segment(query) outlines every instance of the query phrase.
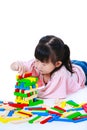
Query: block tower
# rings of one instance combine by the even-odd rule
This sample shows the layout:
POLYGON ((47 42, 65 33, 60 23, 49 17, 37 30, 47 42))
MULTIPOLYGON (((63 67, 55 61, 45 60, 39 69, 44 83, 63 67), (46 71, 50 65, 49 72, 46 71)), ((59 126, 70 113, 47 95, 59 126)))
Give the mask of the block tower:
POLYGON ((15 101, 19 104, 28 104, 30 106, 39 105, 37 104, 42 104, 43 102, 43 100, 37 98, 37 93, 38 95, 37 91, 39 87, 37 81, 38 83, 38 78, 33 76, 32 77, 32 73, 26 73, 23 75, 17 75, 16 77, 16 81, 15 90, 14 94, 16 97, 15 101))

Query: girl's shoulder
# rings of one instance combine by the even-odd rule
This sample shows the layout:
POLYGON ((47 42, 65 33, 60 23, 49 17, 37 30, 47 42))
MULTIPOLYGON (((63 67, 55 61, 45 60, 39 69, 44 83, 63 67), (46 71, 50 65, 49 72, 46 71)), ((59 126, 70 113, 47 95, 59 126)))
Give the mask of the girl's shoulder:
POLYGON ((78 72, 83 73, 83 68, 82 70, 81 66, 74 64, 72 64, 72 68, 74 72, 78 72))
POLYGON ((53 76, 51 77, 65 77, 71 75, 71 73, 67 70, 65 66, 63 66, 51 75, 53 76))

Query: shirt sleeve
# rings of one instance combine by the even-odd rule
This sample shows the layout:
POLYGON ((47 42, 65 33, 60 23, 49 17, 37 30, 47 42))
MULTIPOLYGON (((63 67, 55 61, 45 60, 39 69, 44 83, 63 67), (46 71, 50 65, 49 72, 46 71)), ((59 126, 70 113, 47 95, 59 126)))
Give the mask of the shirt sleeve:
POLYGON ((31 61, 18 61, 23 67, 24 65, 25 71, 26 72, 28 72, 26 71, 31 72, 33 68, 33 66, 34 60, 29 60, 31 61))

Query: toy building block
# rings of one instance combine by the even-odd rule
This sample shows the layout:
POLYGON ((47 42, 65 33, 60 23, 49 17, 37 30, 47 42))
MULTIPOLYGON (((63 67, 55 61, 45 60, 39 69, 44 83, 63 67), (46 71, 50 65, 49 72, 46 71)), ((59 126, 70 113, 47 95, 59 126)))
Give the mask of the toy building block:
POLYGON ((61 111, 62 112, 66 112, 66 110, 58 106, 55 106, 53 107, 61 111))
POLYGON ((9 106, 16 108, 18 108, 22 109, 26 106, 29 106, 27 104, 23 104, 13 103, 9 103, 9 106))
POLYGON ((67 122, 74 122, 74 120, 66 118, 57 118, 55 121, 67 122))
POLYGON ((62 108, 65 108, 66 104, 66 101, 62 101, 60 104, 61 109, 62 108))
POLYGON ((32 108, 28 108, 28 110, 42 110, 42 111, 47 109, 44 107, 30 107, 32 108))
POLYGON ((42 116, 36 120, 33 121, 33 123, 38 123, 44 119, 44 116, 42 116))
POLYGON ((7 118, 9 117, 3 118, 5 117, 0 117, 0 122, 5 123, 12 122, 10 121, 21 120, 23 118, 20 117, 13 117, 7 118))
POLYGON ((79 104, 78 104, 72 100, 68 100, 66 103, 74 107, 79 107, 79 104))
POLYGON ((63 118, 67 117, 68 116, 74 112, 70 111, 69 112, 65 112, 60 116, 63 118))
POLYGON ((40 118, 42 117, 40 116, 36 115, 38 116, 36 116, 27 122, 31 123, 35 123, 33 122, 40 118))
POLYGON ((38 78, 31 75, 33 74, 29 73, 26 73, 23 75, 17 75, 16 78, 17 82, 16 82, 14 94, 16 97, 15 101, 19 104, 28 104, 30 106, 39 105, 37 104, 42 104, 43 102, 43 100, 37 98, 38 92, 37 94, 37 90, 39 87, 37 81, 38 83, 38 78))
POLYGON ((31 117, 33 115, 30 111, 21 110, 17 111, 14 113, 20 116, 27 117, 31 117))
POLYGON ((5 111, 5 108, 0 108, 0 111, 5 111))
POLYGON ((45 117, 41 122, 40 120, 40 124, 44 124, 48 122, 52 117, 50 114, 49 116, 45 117))
POLYGON ((86 113, 87 113, 87 103, 86 103, 82 105, 83 108, 86 113))
POLYGON ((82 118, 74 120, 74 123, 82 122, 83 121, 87 121, 87 118, 82 118))
POLYGON ((79 112, 75 112, 67 116, 67 118, 71 119, 81 116, 81 113, 79 112))
POLYGON ((84 109, 81 107, 78 108, 73 108, 66 110, 67 112, 72 111, 79 111, 84 109))
POLYGON ((57 108, 57 106, 55 107, 51 107, 51 109, 52 109, 60 113, 60 114, 64 113, 64 111, 60 109, 57 108))
POLYGON ((7 116, 10 117, 14 114, 15 110, 10 110, 7 116))

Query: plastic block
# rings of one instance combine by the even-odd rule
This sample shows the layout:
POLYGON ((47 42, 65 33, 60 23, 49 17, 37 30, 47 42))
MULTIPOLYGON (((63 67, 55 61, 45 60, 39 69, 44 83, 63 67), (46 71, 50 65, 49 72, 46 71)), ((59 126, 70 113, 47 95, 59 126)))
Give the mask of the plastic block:
POLYGON ((40 120, 40 124, 44 124, 48 122, 52 117, 53 116, 49 116, 45 118, 41 121, 40 120))
POLYGON ((72 119, 80 116, 82 114, 80 112, 77 112, 73 113, 67 116, 67 118, 72 119))
POLYGON ((87 121, 87 118, 80 118, 82 119, 74 120, 74 123, 82 122, 83 121, 87 121))
POLYGON ((37 101, 33 102, 29 102, 29 106, 35 106, 33 105, 43 104, 45 102, 43 100, 37 99, 37 101))
POLYGON ((40 118, 41 118, 41 116, 37 116, 32 119, 27 122, 32 123, 36 120, 40 118))
POLYGON ((83 108, 86 113, 87 113, 87 103, 86 103, 82 105, 83 108))
POLYGON ((78 104, 72 100, 68 100, 67 102, 66 100, 66 103, 74 107, 78 107, 80 105, 78 104))
POLYGON ((66 112, 66 110, 58 106, 55 106, 53 107, 59 110, 63 113, 64 112, 66 112))
POLYGON ((0 108, 0 111, 5 111, 5 108, 0 108))
POLYGON ((62 114, 63 112, 64 114, 64 111, 54 107, 52 107, 50 108, 62 114))
POLYGON ((9 106, 10 106, 23 109, 25 106, 29 106, 26 104, 22 104, 12 103, 14 104, 9 104, 9 106))
POLYGON ((10 110, 7 116, 11 117, 14 113, 14 110, 10 110))
POLYGON ((54 121, 58 121, 69 122, 75 122, 71 119, 63 118, 58 118, 54 121))

